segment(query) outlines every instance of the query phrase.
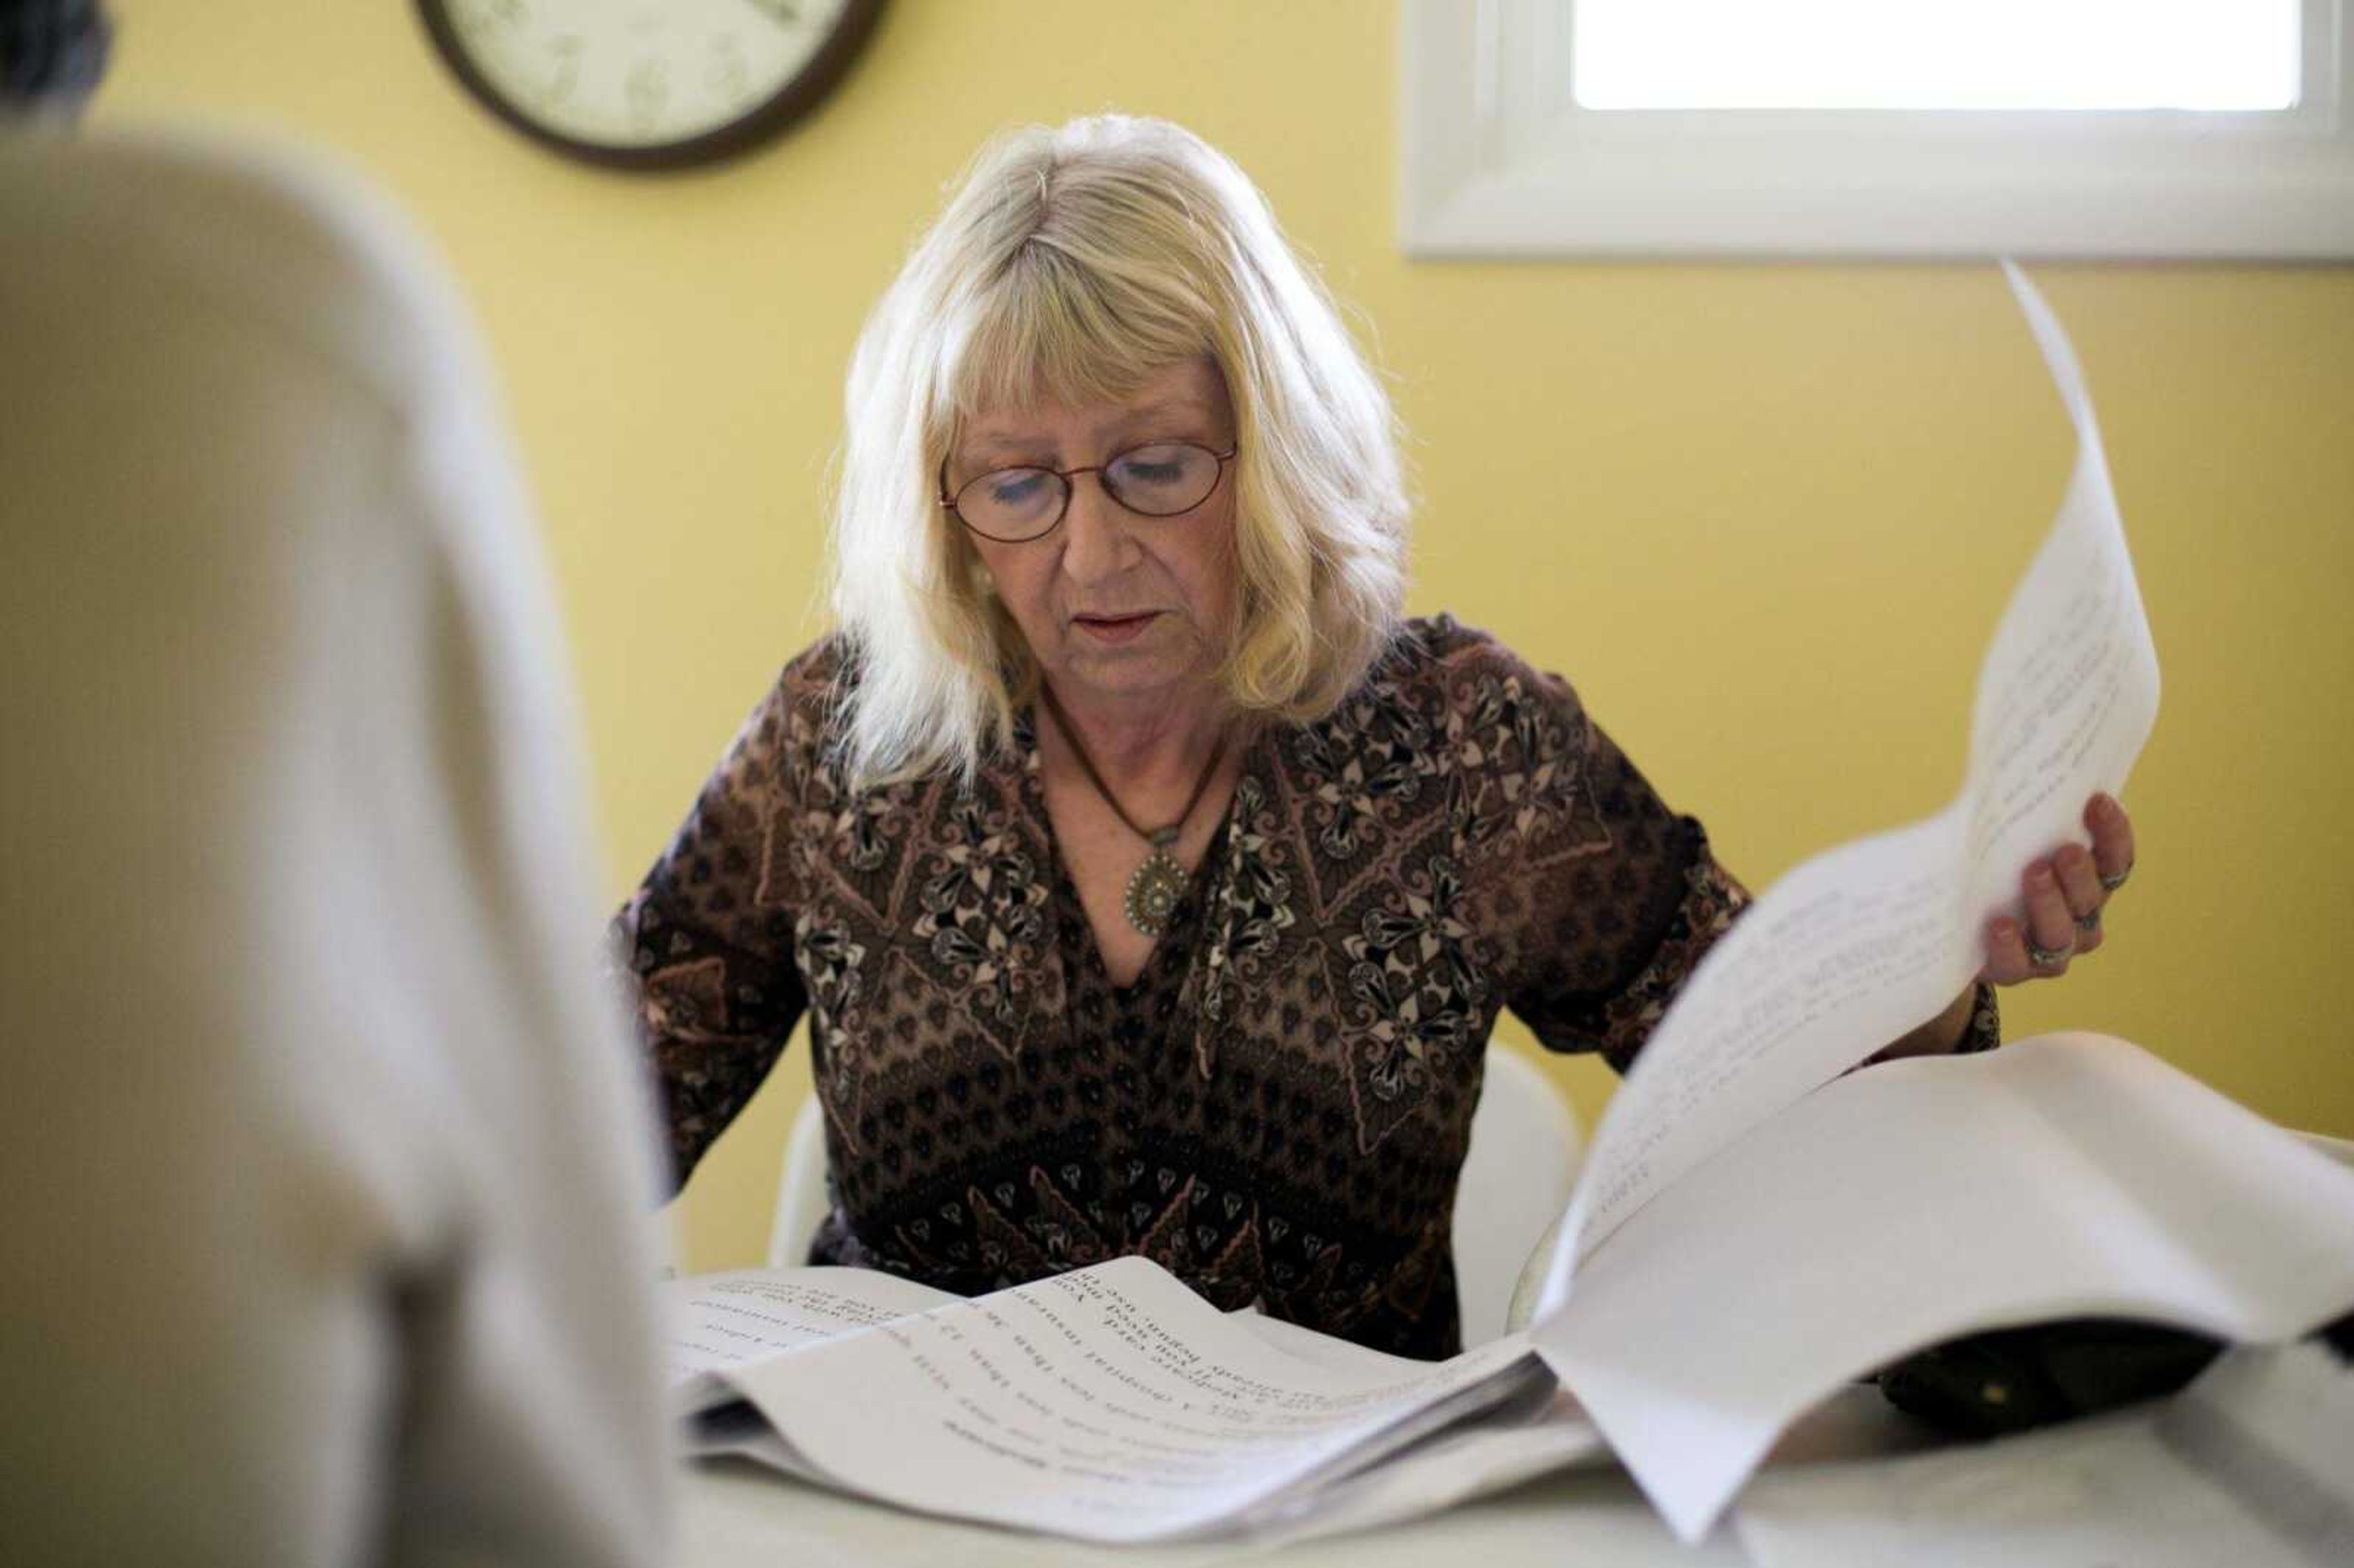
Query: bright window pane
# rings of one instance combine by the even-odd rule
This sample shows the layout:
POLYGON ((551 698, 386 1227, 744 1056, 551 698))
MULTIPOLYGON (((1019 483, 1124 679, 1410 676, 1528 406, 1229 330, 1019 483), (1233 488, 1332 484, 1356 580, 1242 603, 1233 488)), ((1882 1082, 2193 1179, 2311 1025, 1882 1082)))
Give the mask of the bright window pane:
POLYGON ((1588 109, 2285 110, 2298 101, 2300 61, 2300 0, 1576 0, 1574 63, 1575 100, 1588 109))

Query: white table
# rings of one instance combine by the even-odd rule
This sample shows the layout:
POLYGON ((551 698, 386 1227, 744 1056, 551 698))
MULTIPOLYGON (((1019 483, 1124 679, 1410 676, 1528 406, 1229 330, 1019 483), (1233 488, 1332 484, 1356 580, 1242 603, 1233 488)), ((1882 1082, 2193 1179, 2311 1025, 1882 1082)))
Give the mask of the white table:
MULTIPOLYGON (((762 1563, 807 1568, 1073 1568, 1116 1563, 1174 1568, 1267 1560, 1287 1568, 1511 1568, 1519 1564, 1612 1568, 1660 1564, 1744 1564, 1747 1560, 1725 1526, 1700 1546, 1684 1548, 1666 1530, 1622 1470, 1589 1469, 1546 1478, 1436 1516, 1366 1532, 1275 1547, 1231 1542, 1119 1548, 1097 1546, 917 1516, 809 1487, 745 1460, 707 1461, 690 1467, 682 1489, 677 1568, 728 1568, 762 1563)), ((1808 1419, 1776 1450, 1775 1464, 1790 1464, 1918 1448, 1928 1439, 1920 1428, 1886 1406, 1875 1389, 1847 1390, 1808 1419)))

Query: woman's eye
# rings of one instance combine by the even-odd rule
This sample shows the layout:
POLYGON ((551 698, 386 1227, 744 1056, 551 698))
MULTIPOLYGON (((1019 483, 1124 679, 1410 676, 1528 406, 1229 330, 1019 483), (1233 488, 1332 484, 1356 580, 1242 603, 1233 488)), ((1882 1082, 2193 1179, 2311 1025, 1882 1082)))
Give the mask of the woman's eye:
POLYGON ((1115 466, 1120 481, 1150 485, 1175 484, 1185 479, 1192 468, 1191 454, 1186 449, 1168 444, 1141 449, 1124 454, 1116 461, 1115 466))
POLYGON ((1017 503, 1033 499, 1039 493, 1044 483, 1044 476, 1036 470, 1007 471, 1000 475, 991 477, 988 486, 988 495, 992 502, 1004 504, 1017 503))

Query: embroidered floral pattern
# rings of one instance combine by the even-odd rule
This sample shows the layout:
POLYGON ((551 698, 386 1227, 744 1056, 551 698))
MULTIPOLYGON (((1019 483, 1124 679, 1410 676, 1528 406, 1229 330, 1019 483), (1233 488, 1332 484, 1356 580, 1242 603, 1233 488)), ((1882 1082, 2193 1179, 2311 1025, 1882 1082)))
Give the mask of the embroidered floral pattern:
MULTIPOLYGON (((1265 976, 1283 937, 1299 919, 1291 903, 1292 879, 1283 868, 1283 842, 1260 780, 1246 775, 1239 781, 1230 820, 1227 864, 1215 906, 1220 928, 1204 961, 1206 973, 1200 1006, 1211 1024, 1224 1020, 1230 993, 1229 978, 1239 973, 1246 981, 1265 976)), ((1206 1054, 1200 1065, 1205 1074, 1211 1069, 1206 1054)))
POLYGON ((1361 1150, 1369 1154, 1424 1097, 1437 1078, 1458 1075, 1469 1054, 1483 1047, 1493 1010, 1482 1008, 1489 984, 1470 961, 1461 881, 1451 860, 1437 855, 1422 871, 1408 873, 1363 916, 1359 931, 1341 939, 1341 950, 1349 962, 1345 985, 1353 1004, 1347 1012, 1361 1150))
MULTIPOLYGON (((1046 932, 1044 912, 1047 894, 1037 879, 1035 861, 1013 830, 1009 812, 985 809, 975 795, 955 798, 933 848, 919 862, 925 870, 919 907, 909 928, 915 939, 927 945, 943 978, 966 994, 972 1015, 1013 1032, 1020 1027, 1027 974, 1035 967, 1046 932)), ((1002 1049, 1012 1050, 1011 1033, 998 1040, 1002 1049)))
POLYGON ((1298 730, 1294 751, 1305 776, 1319 846, 1336 862, 1352 862, 1367 846, 1368 837, 1399 821, 1436 769, 1429 725, 1397 681, 1398 658, 1386 658, 1334 715, 1298 730))
POLYGON ((1450 704, 1446 723, 1447 745, 1455 764, 1448 776, 1448 816, 1467 860, 1477 861, 1508 839, 1515 849, 1559 833, 1569 832, 1585 850, 1607 849, 1607 835, 1589 813, 1580 816, 1578 764, 1586 736, 1582 710, 1563 711, 1536 701, 1518 673, 1483 673, 1468 686, 1469 700, 1450 704))

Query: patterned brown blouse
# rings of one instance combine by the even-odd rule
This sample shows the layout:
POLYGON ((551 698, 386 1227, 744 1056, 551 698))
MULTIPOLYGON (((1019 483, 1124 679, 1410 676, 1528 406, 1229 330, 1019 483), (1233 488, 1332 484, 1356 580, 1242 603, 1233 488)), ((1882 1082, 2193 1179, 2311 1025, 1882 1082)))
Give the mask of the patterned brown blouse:
POLYGON ((1460 1342, 1448 1224, 1490 1032, 1507 1005, 1552 1049, 1599 1052, 1623 1071, 1696 961, 1748 901, 1690 818, 1672 816, 1558 677, 1539 673, 1485 634, 1442 618, 1415 622, 1345 702, 1323 721, 1260 735, 1187 898, 1132 985, 1112 984, 1052 837, 1026 714, 1013 752, 985 766, 971 794, 938 777, 853 795, 825 751, 845 661, 832 639, 794 658, 736 739, 673 842, 615 922, 664 1100, 679 1181, 753 1093, 806 1010, 835 1201, 811 1259, 885 1269, 970 1295, 1130 1252, 1150 1255, 1225 1308, 1257 1301, 1275 1315, 1394 1353, 1442 1357, 1460 1342))

